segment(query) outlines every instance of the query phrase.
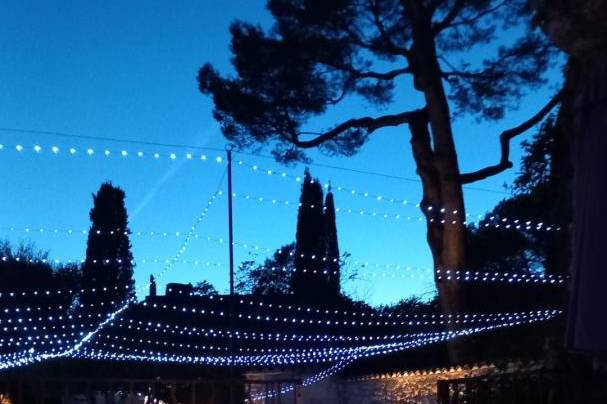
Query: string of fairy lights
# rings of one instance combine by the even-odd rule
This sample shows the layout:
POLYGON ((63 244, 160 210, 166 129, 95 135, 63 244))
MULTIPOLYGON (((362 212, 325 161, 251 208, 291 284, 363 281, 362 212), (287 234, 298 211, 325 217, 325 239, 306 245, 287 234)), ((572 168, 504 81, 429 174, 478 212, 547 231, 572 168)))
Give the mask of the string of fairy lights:
MULTIPOLYGON (((373 272, 372 268, 378 268, 380 264, 372 265, 355 261, 354 265, 363 271, 355 273, 354 278, 391 278, 428 280, 433 279, 444 281, 491 283, 532 284, 548 284, 559 285, 563 284, 568 280, 568 276, 555 274, 516 272, 459 270, 425 268, 385 264, 381 270, 373 272)), ((188 259, 144 258, 137 260, 128 260, 131 265, 152 263, 170 265, 181 264, 196 267, 203 267, 213 269, 220 269, 225 267, 225 263, 188 259)), ((23 261, 32 264, 80 265, 85 263, 86 259, 62 259, 58 258, 46 259, 28 259, 22 260, 16 257, 15 261, 19 262, 23 261)), ((62 293, 62 288, 52 291, 47 289, 42 291, 35 290, 28 292, 0 292, 0 298, 8 296, 24 296, 29 293, 36 295, 55 293, 62 293)), ((297 273, 296 267, 278 266, 260 267, 268 271, 288 273, 297 273)), ((322 269, 312 269, 302 268, 301 272, 326 275, 339 275, 341 271, 322 269)), ((123 259, 101 259, 91 260, 91 264, 106 265, 113 263, 123 264, 123 259)), ((0 257, 2 261, 7 262, 10 257, 0 257)), ((145 285, 139 291, 143 291, 149 285, 145 285)), ((238 268, 245 269, 241 263, 238 268)), ((68 293, 76 293, 72 291, 68 293)))
MULTIPOLYGON (((37 353, 33 347, 28 350, 17 354, 9 354, 9 357, 4 356, 0 361, 0 369, 5 369, 22 366, 49 359, 59 357, 69 356, 78 350, 91 339, 108 324, 124 311, 134 302, 132 298, 127 300, 124 304, 107 314, 107 318, 96 325, 91 331, 84 333, 83 337, 76 341, 63 339, 60 343, 58 339, 55 347, 51 345, 50 350, 46 350, 41 353, 37 353), (74 342, 73 346, 64 346, 68 342, 74 342)), ((180 247, 174 259, 168 262, 165 267, 156 277, 161 277, 174 266, 174 261, 179 259, 181 255, 185 252, 196 228, 206 215, 210 207, 218 196, 218 192, 215 192, 211 197, 197 218, 180 247)), ((63 316, 60 315, 35 318, 19 318, 15 319, 17 323, 29 323, 32 321, 43 321, 47 322, 67 320, 71 320, 75 317, 71 315, 63 316)), ((28 331, 29 326, 23 326, 23 331, 28 331)), ((103 306, 106 302, 101 302, 96 306, 103 306)), ((6 321, 12 323, 13 319, 8 318, 6 321)), ((218 187, 218 189, 223 181, 223 175, 218 187)), ((18 326, 12 326, 13 330, 17 330, 18 326)), ((16 292, 9 292, 9 297, 12 293, 13 297, 16 292)), ((85 306, 81 304, 77 309, 85 306)), ((5 327, 7 332, 10 327, 5 327)), ((149 286, 145 284, 145 289, 149 286)), ((98 318, 101 313, 97 313, 98 318)), ((36 295, 37 291, 32 292, 36 295)), ((90 312, 87 316, 91 317, 90 312)), ((95 306, 93 303, 89 306, 95 306)), ((63 308, 62 305, 57 308, 63 308)), ((81 318, 82 314, 77 316, 81 318)))
MULTIPOLYGON (((443 224, 464 225, 476 223, 480 226, 504 229, 554 231, 560 230, 560 226, 553 224, 546 224, 541 221, 524 220, 513 218, 500 218, 493 216, 486 219, 484 214, 466 214, 463 218, 457 210, 448 207, 434 206, 425 207, 429 211, 435 210, 441 213, 440 217, 427 217, 420 215, 406 215, 399 213, 378 212, 374 210, 338 206, 335 211, 348 214, 403 221, 413 221, 422 222, 426 220, 439 222, 443 224)), ((0 144, 0 151, 14 151, 19 154, 30 152, 37 155, 44 154, 72 157, 83 156, 90 157, 101 156, 105 158, 114 157, 122 159, 153 160, 163 160, 174 161, 178 160, 212 162, 219 164, 225 163, 225 158, 219 154, 211 155, 205 152, 196 151, 178 152, 157 151, 153 152, 140 150, 132 151, 126 148, 112 149, 107 148, 99 149, 91 147, 79 148, 72 146, 61 147, 56 145, 46 146, 35 144, 30 148, 19 143, 12 145, 0 144)), ((385 202, 393 205, 420 208, 420 204, 410 203, 408 199, 390 197, 341 185, 332 186, 327 182, 322 185, 327 189, 362 198, 380 203, 385 202)), ((292 180, 298 183, 304 181, 301 176, 290 174, 283 170, 262 167, 239 159, 234 165, 248 168, 251 172, 264 173, 268 176, 292 180)), ((269 197, 255 196, 244 194, 243 198, 251 201, 266 202, 278 205, 287 205, 298 206, 300 203, 269 197)), ((169 232, 156 232, 163 234, 169 232)))
MULTIPOLYGON (((414 338, 410 340, 342 348, 312 348, 295 352, 284 352, 255 355, 202 355, 198 352, 169 354, 146 347, 140 344, 154 344, 152 339, 146 338, 133 338, 136 345, 127 347, 114 343, 100 342, 104 349, 84 349, 75 356, 92 359, 149 361, 154 362, 168 363, 175 362, 197 364, 206 364, 220 366, 265 366, 269 365, 321 363, 334 362, 350 358, 356 359, 408 349, 455 338, 460 336, 473 334, 493 329, 540 322, 549 320, 555 317, 555 313, 526 319, 512 319, 476 327, 448 331, 440 335, 427 336, 414 338)), ((208 351, 221 351, 220 346, 205 346, 208 351)), ((183 348, 188 344, 182 344, 183 348)))
MULTIPOLYGON (((47 344, 51 347, 38 354, 33 347, 19 353, 12 353, 7 356, 0 357, 0 369, 7 369, 26 365, 54 358, 70 356, 79 351, 82 346, 87 343, 98 333, 134 303, 134 299, 130 298, 116 309, 112 309, 106 316, 106 319, 95 325, 91 331, 80 333, 81 339, 57 339, 55 344, 47 344), (70 346, 66 346, 67 343, 74 343, 70 346)), ((219 189, 223 182, 225 172, 217 187, 217 191, 213 193, 191 227, 174 258, 167 263, 162 271, 156 275, 158 279, 171 269, 187 249, 197 227, 206 216, 211 206, 220 193, 219 189)), ((53 322, 74 319, 73 315, 69 314, 65 317, 61 315, 32 318, 18 318, 14 320, 20 324, 35 321, 53 322)), ((106 302, 101 301, 97 304, 92 303, 87 306, 104 306, 106 302)), ((78 306, 69 308, 75 309, 84 308, 84 303, 78 306)), ((21 326, 24 331, 28 331, 29 326, 21 326)), ((19 314, 22 310, 14 308, 14 312, 19 314)), ((8 346, 13 345, 13 341, 9 339, 8 346)), ((14 296, 16 292, 9 292, 9 296, 14 296)), ((76 317, 82 319, 83 315, 79 313, 76 317)), ((17 330, 19 326, 13 326, 13 331, 17 330)), ((8 318, 7 322, 12 323, 13 319, 8 318)), ((57 309, 61 309, 65 306, 59 305, 57 309)), ((9 309, 5 309, 6 313, 10 313, 9 309)), ((97 313, 97 317, 101 317, 101 313, 97 313)), ((5 331, 9 331, 9 327, 5 327, 5 331)), ((147 288, 149 283, 141 288, 147 288)), ((107 305, 112 306, 114 301, 107 305)), ((90 312, 87 317, 92 317, 90 312)), ((52 309, 52 305, 47 307, 52 309)))
MULTIPOLYGON (((236 299, 237 310, 230 313, 219 302, 227 302, 223 297, 204 296, 203 305, 165 304, 150 299, 137 305, 133 297, 121 303, 111 298, 95 303, 78 302, 78 298, 90 293, 105 292, 121 292, 122 285, 97 288, 43 288, 0 292, 8 304, 0 308, 0 370, 24 366, 56 358, 200 364, 218 366, 258 367, 306 364, 331 364, 325 370, 304 379, 303 385, 307 386, 331 376, 356 360, 408 350, 497 329, 552 320, 563 313, 561 309, 551 309, 496 313, 415 314, 344 310, 267 302, 253 299, 236 299), (232 315, 241 325, 251 323, 262 329, 269 324, 296 326, 303 330, 283 333, 249 329, 225 329, 178 322, 184 316, 197 320, 210 318, 219 325, 232 315), (70 303, 19 302, 31 297, 40 298, 67 297, 70 303), (280 342, 286 346, 276 347, 242 345, 232 349, 233 341, 240 343, 280 342), (350 334, 338 334, 334 331, 351 330, 350 334), (379 326, 383 333, 373 333, 379 326), (296 346, 304 342, 311 346, 296 346)), ((31 234, 81 235, 96 236, 126 235, 140 237, 175 237, 183 239, 176 254, 170 259, 154 258, 138 259, 138 263, 164 264, 163 269, 154 276, 159 279, 179 264, 219 268, 222 264, 182 258, 193 241, 203 239, 225 244, 224 238, 198 234, 197 229, 213 204, 221 195, 222 178, 217 188, 187 231, 132 231, 119 228, 107 231, 57 227, 5 227, 0 229, 31 234)), ((22 143, 0 145, 0 153, 12 151, 16 153, 107 160, 174 161, 178 160, 222 165, 226 162, 222 155, 200 148, 184 151, 149 151, 141 149, 81 147, 37 144, 26 146, 22 143)), ((475 225, 497 229, 552 232, 561 230, 560 226, 532 220, 466 214, 444 207, 430 206, 420 215, 341 206, 335 208, 337 213, 402 222, 435 222, 447 225, 475 225)), ((444 268, 434 269, 354 261, 354 265, 366 269, 360 276, 377 277, 427 277, 438 281, 564 284, 566 276, 498 271, 484 272, 444 268)), ((401 198, 395 198, 340 185, 325 183, 324 188, 385 206, 420 209, 420 205, 401 198)), ((301 182, 303 177, 239 160, 234 165, 271 177, 301 182)), ((231 197, 262 204, 302 207, 300 202, 250 194, 232 193, 231 197)), ((86 259, 28 258, 0 256, 3 263, 11 261, 48 264, 84 264, 86 259)), ((337 262, 341 258, 301 254, 302 258, 324 263, 337 262)), ((240 241, 233 244, 249 250, 271 252, 270 248, 240 241)), ((103 265, 124 263, 120 258, 96 258, 87 263, 103 265)), ((331 273, 327 269, 305 268, 299 271, 325 275, 331 273)), ((275 266, 264 268, 272 271, 295 272, 296 268, 275 266)), ((283 394, 294 387, 290 386, 270 394, 283 394)), ((321 206, 308 205, 308 209, 325 209, 321 206)), ((146 290, 150 285, 149 281, 137 290, 146 290)), ((278 255, 295 253, 277 250, 278 255)))

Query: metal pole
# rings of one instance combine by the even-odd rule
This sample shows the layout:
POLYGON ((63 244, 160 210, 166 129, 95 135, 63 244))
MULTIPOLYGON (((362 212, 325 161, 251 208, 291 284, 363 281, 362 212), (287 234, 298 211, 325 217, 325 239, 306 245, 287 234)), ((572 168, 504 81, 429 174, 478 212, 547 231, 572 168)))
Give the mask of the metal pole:
MULTIPOLYGON (((233 238, 233 211, 232 172, 232 152, 231 147, 227 147, 228 173, 228 209, 229 231, 229 255, 230 285, 229 314, 229 331, 232 332, 233 324, 233 306, 234 284, 234 262, 233 245, 234 247, 233 238)), ((232 358, 233 352, 232 339, 230 339, 229 346, 230 363, 229 376, 230 379, 229 384, 229 403, 234 404, 234 385, 232 365, 232 358)))
POLYGON ((228 165, 228 197, 229 231, 229 253, 230 275, 230 296, 234 296, 234 265, 233 242, 233 208, 232 204, 233 200, 232 185, 232 151, 229 147, 227 151, 228 165))

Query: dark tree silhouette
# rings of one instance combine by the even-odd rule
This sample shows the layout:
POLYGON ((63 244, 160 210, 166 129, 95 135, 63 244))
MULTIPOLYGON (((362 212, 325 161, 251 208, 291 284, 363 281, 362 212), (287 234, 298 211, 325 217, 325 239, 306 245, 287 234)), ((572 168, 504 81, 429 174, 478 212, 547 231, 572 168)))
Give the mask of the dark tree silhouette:
POLYGON ((325 271, 326 269, 325 281, 327 285, 327 291, 329 295, 336 296, 340 294, 340 273, 341 259, 338 240, 337 231, 335 210, 333 194, 330 189, 325 198, 324 211, 324 237, 325 249, 324 258, 326 258, 325 271))
POLYGON ((236 288, 239 293, 260 296, 284 295, 291 294, 291 281, 294 269, 294 262, 295 244, 291 243, 276 250, 271 258, 266 259, 262 265, 258 265, 253 261, 247 261, 242 263, 239 268, 238 277, 236 288))
POLYGON ((568 54, 567 88, 576 101, 572 104, 572 120, 569 128, 574 135, 573 160, 574 178, 573 193, 574 207, 572 241, 572 283, 567 338, 567 345, 576 351, 600 355, 607 350, 607 327, 602 323, 598 325, 594 319, 600 315, 599 311, 607 302, 604 290, 605 272, 601 269, 607 259, 607 251, 604 247, 604 232, 607 225, 607 219, 602 210, 607 203, 607 191, 605 187, 607 167, 605 152, 607 145, 605 134, 607 129, 607 27, 605 23, 607 12, 607 2, 600 0, 546 0, 539 2, 530 2, 536 9, 536 21, 559 48, 568 54))
MULTIPOLYGON (((269 0, 267 5, 276 22, 269 32, 246 22, 238 21, 231 25, 233 62, 237 77, 223 77, 209 64, 199 70, 198 81, 200 91, 213 97, 215 118, 219 121, 224 136, 239 147, 257 147, 261 144, 273 143, 275 156, 282 160, 305 159, 304 148, 319 147, 331 154, 352 155, 378 130, 387 127, 408 125, 411 135, 412 151, 422 183, 423 197, 420 206, 425 215, 441 220, 428 221, 428 241, 436 267, 461 268, 465 266, 465 227, 461 223, 465 217, 462 185, 487 178, 512 167, 509 157, 509 141, 535 125, 558 103, 560 92, 536 114, 519 126, 503 132, 499 137, 501 156, 498 163, 469 173, 460 173, 452 127, 452 116, 462 114, 470 114, 483 119, 501 120, 506 109, 514 107, 526 88, 534 88, 544 83, 541 73, 545 71, 552 51, 544 36, 532 28, 526 0, 364 0, 269 0), (381 108, 391 105, 396 91, 410 82, 400 80, 411 77, 412 91, 420 92, 424 100, 417 110, 398 109, 378 116, 348 117, 326 130, 307 129, 306 123, 312 118, 331 110, 349 96, 381 108), (475 64, 466 54, 473 48, 486 57, 475 64), (445 207, 447 212, 443 217, 438 208, 429 212, 429 207, 445 207)), ((443 310, 459 311, 462 307, 457 283, 439 283, 437 285, 443 310)))
MULTIPOLYGON (((85 262, 83 266, 83 282, 85 287, 100 289, 104 287, 111 288, 117 285, 118 289, 107 294, 114 302, 118 303, 134 296, 133 259, 129 237, 128 217, 124 201, 125 197, 124 191, 108 182, 102 184, 97 193, 93 195, 93 207, 90 212, 91 226, 88 236, 85 262)), ((94 295, 84 295, 82 300, 86 303, 97 303, 98 297, 94 295)))
POLYGON ((518 230, 496 229, 492 227, 471 227, 468 243, 468 268, 472 270, 492 270, 506 272, 544 271, 549 274, 567 274, 569 265, 570 226, 572 218, 571 184, 572 174, 570 157, 572 136, 567 132, 565 124, 567 107, 563 104, 556 118, 549 117, 530 141, 523 142, 524 155, 521 166, 521 171, 514 182, 513 190, 515 195, 500 202, 484 219, 494 217, 493 221, 498 221, 502 218, 518 219, 523 226, 518 230), (527 231, 524 225, 525 221, 532 220, 545 223, 543 227, 559 227, 558 231, 537 230, 533 227, 527 231))
POLYGON ((217 295, 218 293, 214 286, 209 282, 207 281, 202 281, 193 286, 192 290, 192 294, 198 296, 206 296, 217 295))
MULTIPOLYGON (((497 272, 521 275, 541 273, 564 275, 568 273, 570 258, 570 227, 572 216, 571 182, 572 178, 570 157, 572 137, 565 127, 570 109, 566 96, 556 118, 549 117, 530 141, 522 143, 525 153, 521 166, 521 171, 515 180, 513 188, 514 195, 500 202, 485 218, 489 223, 500 222, 502 218, 519 219, 520 229, 496 229, 492 226, 485 227, 482 220, 479 226, 470 226, 468 238, 467 269, 472 271, 497 272), (535 226, 526 227, 525 222, 531 219, 544 223, 543 230, 537 230, 535 226), (548 226, 561 230, 545 231, 548 226)), ((531 288, 527 283, 499 284, 482 284, 469 283, 464 286, 470 310, 514 311, 535 308, 564 306, 566 299, 566 290, 562 285, 534 284, 531 288)), ((545 327, 543 331, 534 333, 536 339, 552 333, 560 334, 561 328, 545 327)))
POLYGON ((42 285, 47 288, 62 288, 66 290, 70 289, 75 290, 80 289, 81 277, 81 272, 79 268, 76 264, 59 265, 53 265, 48 258, 48 252, 44 251, 38 250, 34 244, 21 244, 16 249, 12 248, 8 241, 0 241, 0 291, 3 290, 13 291, 22 289, 27 290, 42 288, 42 285))
POLYGON ((155 279, 156 278, 152 275, 150 275, 149 286, 149 296, 152 297, 156 297, 157 295, 157 285, 155 279))
POLYGON ((297 222, 294 265, 295 271, 292 277, 292 291, 295 296, 305 299, 314 296, 327 294, 319 292, 325 285, 323 273, 323 258, 326 251, 323 234, 324 230, 323 199, 323 192, 319 181, 312 178, 310 172, 306 169, 302 186, 297 222))

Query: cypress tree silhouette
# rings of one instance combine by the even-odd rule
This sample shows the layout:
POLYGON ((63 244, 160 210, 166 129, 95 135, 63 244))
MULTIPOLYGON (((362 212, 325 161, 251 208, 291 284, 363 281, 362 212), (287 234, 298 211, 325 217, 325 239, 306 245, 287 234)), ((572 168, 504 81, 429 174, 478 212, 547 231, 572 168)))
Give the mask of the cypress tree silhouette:
POLYGON ((322 188, 318 181, 312 178, 307 168, 304 174, 297 225, 295 258, 294 262, 295 270, 292 279, 292 291, 295 296, 304 299, 313 295, 316 297, 317 288, 320 286, 322 277, 322 258, 325 252, 325 247, 323 241, 324 220, 323 209, 323 193, 322 188))
POLYGON ((338 296, 340 293, 340 256, 337 233, 334 199, 333 194, 330 187, 325 199, 324 210, 324 241, 326 250, 324 255, 327 259, 325 280, 329 296, 338 296))
MULTIPOLYGON (((108 182, 102 184, 97 193, 93 195, 93 207, 90 211, 91 227, 89 231, 87 243, 86 258, 83 268, 83 285, 87 288, 101 288, 106 287, 110 290, 104 295, 103 299, 111 298, 116 304, 134 296, 133 268, 131 246, 129 238, 128 217, 124 202, 125 195, 124 191, 108 182), (119 287, 114 291, 114 286, 119 287)), ((93 294, 84 294, 81 299, 86 303, 98 303, 100 297, 93 294)))

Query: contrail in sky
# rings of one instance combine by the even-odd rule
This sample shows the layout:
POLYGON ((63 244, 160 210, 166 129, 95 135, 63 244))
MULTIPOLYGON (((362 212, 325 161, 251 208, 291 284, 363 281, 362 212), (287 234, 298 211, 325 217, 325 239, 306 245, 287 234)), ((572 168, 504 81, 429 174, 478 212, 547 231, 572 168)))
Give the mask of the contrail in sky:
MULTIPOLYGON (((180 159, 169 167, 161 177, 156 182, 150 190, 133 210, 130 215, 130 221, 133 222, 155 196, 158 192, 169 180, 175 176, 187 162, 185 159, 180 159)), ((196 141, 193 143, 198 147, 206 146, 210 139, 209 132, 216 129, 209 126, 203 131, 202 135, 196 136, 196 141)))

